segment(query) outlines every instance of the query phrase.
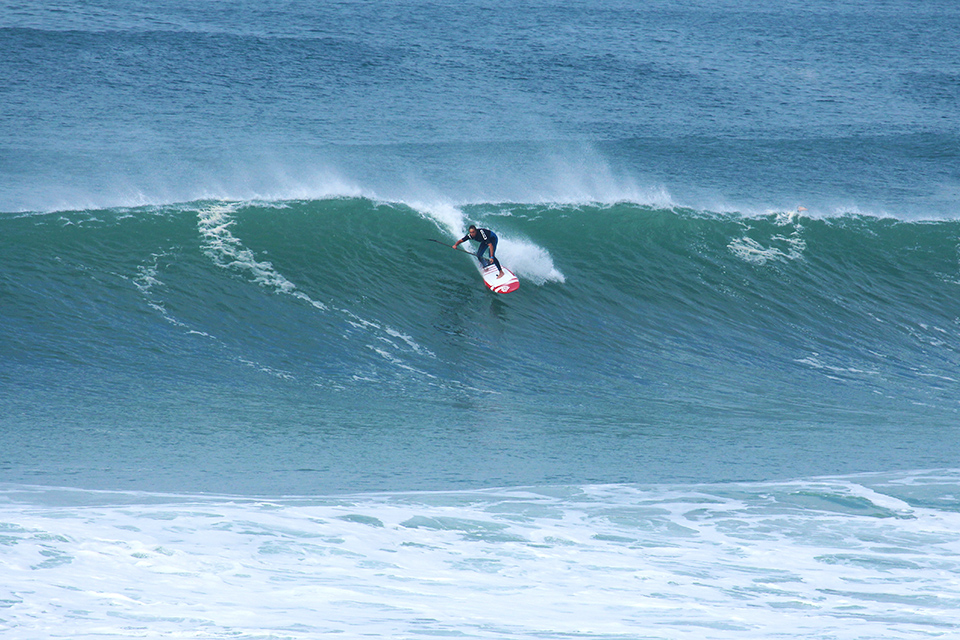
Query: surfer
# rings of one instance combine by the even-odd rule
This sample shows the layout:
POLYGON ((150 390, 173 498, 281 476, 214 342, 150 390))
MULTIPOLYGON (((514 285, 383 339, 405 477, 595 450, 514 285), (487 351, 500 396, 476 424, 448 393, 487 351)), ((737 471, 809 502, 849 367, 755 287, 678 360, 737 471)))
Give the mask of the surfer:
POLYGON ((476 253, 476 255, 482 266, 487 267, 492 263, 498 268, 498 277, 503 277, 503 270, 495 254, 498 238, 496 234, 488 229, 478 228, 474 225, 470 225, 468 229, 468 234, 456 242, 453 246, 454 250, 462 243, 468 240, 473 240, 481 243, 476 253), (489 248, 489 259, 485 258, 483 254, 489 248))

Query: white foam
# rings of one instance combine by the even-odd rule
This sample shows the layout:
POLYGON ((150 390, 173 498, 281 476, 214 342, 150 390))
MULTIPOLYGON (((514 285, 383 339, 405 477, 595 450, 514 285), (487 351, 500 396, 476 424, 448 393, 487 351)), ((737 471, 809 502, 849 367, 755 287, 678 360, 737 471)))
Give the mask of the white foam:
POLYGON ((546 249, 524 239, 512 237, 509 233, 498 234, 499 239, 497 251, 497 255, 499 259, 520 277, 530 280, 539 285, 549 282, 565 283, 565 276, 554 264, 552 257, 546 249))
POLYGON ((241 241, 232 234, 230 230, 236 223, 231 216, 237 205, 216 205, 198 211, 198 226, 204 242, 203 246, 205 254, 220 267, 248 273, 256 283, 280 293, 291 295, 307 302, 319 310, 326 309, 323 304, 298 291, 295 285, 274 269, 270 262, 258 260, 253 252, 242 245, 241 241))
POLYGON ((460 208, 449 202, 438 200, 433 202, 417 201, 406 202, 406 204, 423 216, 436 224, 439 230, 451 236, 461 237, 465 226, 466 217, 460 208))
POLYGON ((144 298, 148 306, 159 313, 168 323, 181 328, 187 329, 189 333, 199 334, 206 336, 204 332, 191 331, 188 326, 169 313, 164 302, 157 296, 154 290, 165 286, 159 278, 159 259, 166 257, 169 253, 155 253, 151 255, 151 260, 138 266, 137 275, 131 280, 144 298))
MULTIPOLYGON (((565 283, 565 276, 556 267, 548 250, 528 240, 518 237, 500 229, 495 231, 499 239, 496 254, 501 263, 522 278, 527 279, 539 286, 549 282, 565 283)), ((432 203, 408 203, 414 210, 435 223, 440 231, 446 233, 449 238, 459 239, 466 234, 467 217, 459 207, 446 202, 439 201, 432 203)))
POLYGON ((737 257, 744 261, 759 265, 764 265, 772 261, 778 261, 783 262, 801 259, 806 248, 806 242, 801 236, 798 229, 789 235, 773 235, 769 241, 769 245, 765 246, 748 236, 733 240, 728 245, 728 249, 737 257))
MULTIPOLYGON (((960 513, 917 507, 853 478, 775 484, 645 488, 621 485, 263 500, 257 499, 66 492, 10 487, 0 499, 0 630, 5 638, 66 637, 315 637, 323 632, 359 636, 465 635, 474 637, 557 638, 578 635, 736 640, 745 638, 878 637, 894 639, 944 634, 960 625, 960 513)), ((957 477, 945 480, 956 494, 957 477)), ((901 486, 923 486, 908 479, 901 486)))
MULTIPOLYGON (((391 327, 361 317, 349 310, 331 307, 313 298, 301 290, 276 269, 271 262, 258 259, 254 252, 244 246, 241 240, 232 233, 231 229, 237 223, 233 216, 240 203, 220 203, 201 209, 198 213, 198 226, 203 242, 203 253, 216 265, 225 269, 246 274, 251 281, 276 293, 288 295, 301 300, 320 312, 332 311, 343 315, 347 323, 359 329, 372 332, 380 338, 388 341, 400 350, 390 339, 394 338, 403 342, 407 351, 422 356, 435 357, 430 350, 422 347, 410 336, 391 327)), ((392 356, 388 361, 396 363, 406 370, 419 371, 403 362, 401 358, 392 356)), ((269 367, 258 366, 259 370, 285 376, 287 372, 277 372, 269 367)))

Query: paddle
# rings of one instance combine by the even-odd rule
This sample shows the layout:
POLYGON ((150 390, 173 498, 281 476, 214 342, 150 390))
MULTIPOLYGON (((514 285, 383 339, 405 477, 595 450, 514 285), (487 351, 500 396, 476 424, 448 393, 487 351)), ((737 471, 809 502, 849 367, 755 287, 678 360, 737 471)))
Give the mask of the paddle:
POLYGON ((442 241, 437 240, 435 239, 429 238, 426 240, 431 241, 456 250, 475 256, 473 252, 468 251, 459 247, 454 247, 442 241))
POLYGON ((452 248, 465 253, 474 257, 481 261, 481 265, 481 266, 485 268, 495 263, 491 262, 493 261, 487 259, 485 255, 482 261, 479 256, 474 252, 465 250, 459 247, 454 247, 445 243, 445 242, 430 238, 427 239, 427 240, 452 248))

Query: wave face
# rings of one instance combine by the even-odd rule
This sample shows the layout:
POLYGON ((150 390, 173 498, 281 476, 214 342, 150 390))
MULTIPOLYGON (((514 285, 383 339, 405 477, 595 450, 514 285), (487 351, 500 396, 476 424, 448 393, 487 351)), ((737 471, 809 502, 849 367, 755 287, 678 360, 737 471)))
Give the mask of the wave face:
POLYGON ((957 453, 954 437, 958 356, 958 221, 913 222, 852 216, 817 219, 783 213, 753 217, 641 205, 484 204, 433 208, 347 197, 317 200, 265 202, 199 202, 170 206, 2 216, 4 338, 0 345, 5 393, 0 401, 9 479, 111 487, 117 482, 154 489, 270 492, 405 489, 552 483, 757 479, 950 465, 957 453), (516 294, 496 297, 484 288, 471 258, 427 240, 454 242, 469 221, 493 228, 501 237, 499 256, 523 281, 516 294))

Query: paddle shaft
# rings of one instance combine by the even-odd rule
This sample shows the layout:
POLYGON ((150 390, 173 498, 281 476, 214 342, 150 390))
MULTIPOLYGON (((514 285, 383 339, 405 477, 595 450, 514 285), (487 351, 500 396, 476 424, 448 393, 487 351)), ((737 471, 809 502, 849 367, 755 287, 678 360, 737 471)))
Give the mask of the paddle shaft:
POLYGON ((465 250, 459 247, 454 247, 441 241, 432 238, 428 240, 459 251, 475 256, 475 253, 465 250))

